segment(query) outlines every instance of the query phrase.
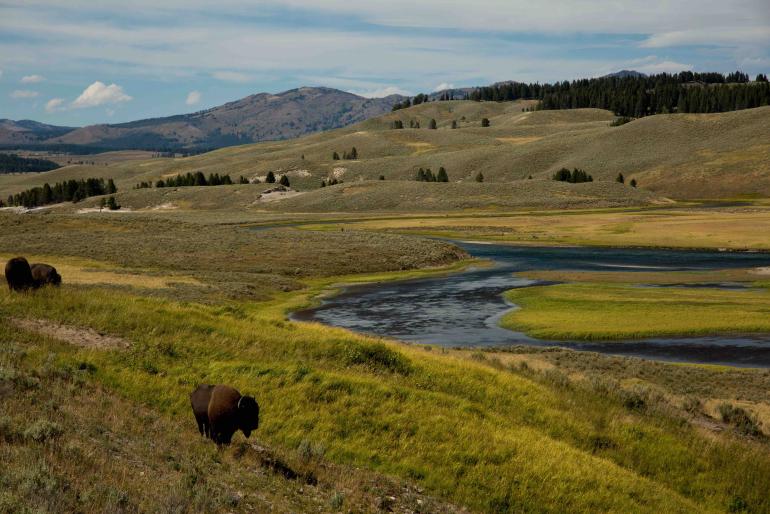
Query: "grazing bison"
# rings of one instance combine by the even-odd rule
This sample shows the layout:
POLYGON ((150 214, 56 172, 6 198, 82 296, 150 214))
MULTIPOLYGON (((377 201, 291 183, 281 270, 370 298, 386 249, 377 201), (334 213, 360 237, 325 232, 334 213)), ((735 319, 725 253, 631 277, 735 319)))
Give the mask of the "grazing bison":
POLYGON ((41 287, 45 285, 49 285, 59 286, 61 283, 61 277, 53 266, 41 263, 36 263, 31 265, 31 273, 36 287, 41 287))
POLYGON ((243 396, 234 388, 224 385, 200 385, 191 395, 191 402, 194 414, 201 434, 207 436, 219 445, 230 444, 233 434, 240 429, 248 439, 252 430, 258 429, 259 419, 259 407, 255 399, 250 396, 243 396), (202 408, 206 404, 206 409, 202 408))
POLYGON ((30 266, 27 260, 22 257, 17 257, 9 260, 5 267, 5 276, 10 290, 15 291, 25 291, 36 286, 32 274, 30 266))

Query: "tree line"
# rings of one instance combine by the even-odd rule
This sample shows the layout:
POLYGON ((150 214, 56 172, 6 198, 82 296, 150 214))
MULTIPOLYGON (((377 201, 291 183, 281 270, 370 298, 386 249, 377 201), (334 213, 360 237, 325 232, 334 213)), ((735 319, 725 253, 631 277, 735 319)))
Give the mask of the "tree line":
POLYGON ((0 173, 14 173, 43 172, 58 169, 60 166, 55 162, 45 159, 22 157, 16 154, 10 154, 0 153, 0 173))
MULTIPOLYGON (((553 110, 583 108, 597 108, 609 110, 620 116, 634 117, 673 112, 702 113, 724 112, 770 105, 770 84, 765 74, 758 74, 752 83, 748 74, 738 71, 727 74, 712 72, 700 73, 684 71, 676 74, 663 73, 646 76, 611 76, 543 84, 537 83, 506 82, 478 88, 463 97, 470 100, 503 102, 524 99, 539 100, 537 109, 553 110)), ((411 99, 407 99, 394 105, 393 111, 431 100, 428 95, 420 94, 411 99)), ((437 101, 454 99, 454 96, 441 95, 437 101)))
POLYGON ((416 181, 425 182, 449 182, 448 175, 444 167, 440 167, 437 173, 438 174, 434 174, 430 168, 426 169, 420 168, 417 172, 415 178, 416 181))
POLYGON ((552 180, 573 183, 593 182, 593 177, 582 169, 575 168, 571 171, 566 168, 562 168, 553 174, 552 180))
MULTIPOLYGON (((208 186, 231 185, 234 183, 229 175, 220 175, 216 173, 209 174, 208 179, 202 172, 188 173, 184 174, 178 174, 177 176, 159 180, 154 184, 156 188, 171 187, 200 186, 208 186)), ((135 189, 141 189, 154 187, 151 181, 142 181, 135 186, 135 189)), ((249 180, 243 176, 239 176, 238 184, 248 184, 249 180)))
MULTIPOLYGON (((342 158, 344 160, 358 160, 358 152, 355 146, 349 151, 351 152, 343 151, 342 158)), ((332 155, 332 160, 340 160, 340 155, 335 150, 332 155)))
POLYGON ((504 83, 478 89, 470 94, 470 100, 509 101, 521 99, 540 99, 539 108, 547 110, 585 108, 597 108, 611 110, 619 116, 641 117, 654 114, 679 112, 703 113, 732 111, 762 106, 770 104, 770 84, 765 76, 760 74, 755 82, 750 82, 746 73, 736 72, 730 74, 682 72, 675 74, 662 73, 648 76, 630 77, 607 77, 560 82, 553 84, 504 83))
POLYGON ((116 193, 117 189, 113 180, 109 179, 106 183, 103 178, 90 178, 78 180, 70 180, 56 183, 52 186, 46 182, 42 187, 35 187, 13 195, 9 195, 7 203, 13 206, 22 206, 28 208, 70 201, 77 202, 89 197, 116 193))

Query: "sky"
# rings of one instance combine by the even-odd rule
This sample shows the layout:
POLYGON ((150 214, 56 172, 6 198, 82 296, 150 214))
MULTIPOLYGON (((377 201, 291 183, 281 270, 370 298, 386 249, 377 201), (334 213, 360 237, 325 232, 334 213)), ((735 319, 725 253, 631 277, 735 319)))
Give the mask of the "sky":
POLYGON ((451 87, 482 85, 504 80, 543 82, 598 76, 628 68, 648 73, 688 70, 729 72, 739 69, 752 75, 770 72, 770 0, 467 0, 389 0, 385 1, 353 0, 0 0, 0 118, 27 119, 68 126, 118 122, 197 111, 260 92, 278 92, 302 86, 328 86, 371 97, 397 93, 408 95, 451 87))

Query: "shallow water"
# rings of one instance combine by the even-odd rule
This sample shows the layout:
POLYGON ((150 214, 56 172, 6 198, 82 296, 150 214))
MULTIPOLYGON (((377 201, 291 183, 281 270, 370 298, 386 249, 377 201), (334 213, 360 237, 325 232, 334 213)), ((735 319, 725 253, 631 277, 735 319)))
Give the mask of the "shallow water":
MULTIPOLYGON (((545 283, 513 276, 514 272, 533 270, 620 271, 679 271, 758 267, 770 265, 770 254, 752 253, 570 247, 528 247, 462 242, 458 244, 475 257, 492 260, 492 268, 476 268, 448 276, 349 287, 341 294, 325 301, 318 308, 297 312, 291 318, 299 320, 312 320, 361 332, 394 338, 406 341, 456 347, 497 347, 521 344, 541 346, 561 346, 575 349, 672 361, 724 364, 749 367, 770 367, 770 334, 765 336, 666 338, 619 342, 542 341, 497 326, 501 316, 514 307, 501 298, 503 291, 545 283)), ((732 289, 739 284, 712 284, 732 289)))

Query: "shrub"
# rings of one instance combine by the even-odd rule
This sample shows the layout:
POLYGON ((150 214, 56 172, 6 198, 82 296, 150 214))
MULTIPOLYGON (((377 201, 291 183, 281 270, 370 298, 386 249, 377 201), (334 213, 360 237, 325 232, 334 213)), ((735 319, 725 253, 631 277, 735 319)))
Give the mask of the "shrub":
POLYGON ((742 408, 727 403, 719 404, 718 411, 721 419, 735 428, 738 433, 749 436, 757 436, 761 435, 760 424, 755 415, 742 408))
POLYGON ((613 121, 610 122, 610 126, 614 127, 623 125, 633 120, 633 118, 625 116, 615 118, 613 121))
POLYGON ((359 344, 350 344, 346 345, 343 351, 343 363, 348 366, 360 365, 377 372, 388 372, 408 375, 411 371, 410 361, 399 352, 390 348, 382 343, 361 343, 359 344))
POLYGON ((46 420, 38 420, 28 427, 23 434, 24 439, 40 443, 50 439, 56 438, 62 434, 63 430, 59 424, 57 423, 46 420))

